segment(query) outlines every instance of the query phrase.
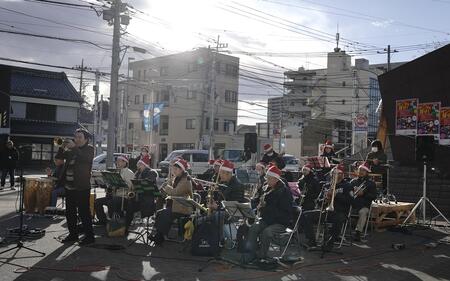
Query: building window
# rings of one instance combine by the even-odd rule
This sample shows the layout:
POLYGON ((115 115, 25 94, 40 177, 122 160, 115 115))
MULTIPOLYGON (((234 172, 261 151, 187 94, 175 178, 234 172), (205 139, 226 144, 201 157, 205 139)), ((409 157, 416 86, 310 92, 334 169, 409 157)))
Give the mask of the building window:
POLYGON ((51 148, 52 150, 52 145, 50 144, 32 144, 32 155, 31 153, 32 160, 51 160, 52 158, 52 153, 51 148))
POLYGON ((55 121, 56 121, 56 106, 54 105, 40 104, 31 103, 27 103, 26 106, 26 119, 36 120, 55 121))
POLYGON ((224 131, 225 133, 229 133, 230 131, 231 128, 233 133, 234 132, 236 128, 235 125, 235 121, 233 120, 224 120, 224 131))
POLYGON ((148 95, 145 94, 141 97, 143 97, 143 104, 147 104, 148 102, 148 95))
POLYGON ((160 76, 167 76, 168 74, 168 68, 167 66, 163 66, 161 67, 160 68, 160 76))
POLYGON ((138 70, 138 75, 137 80, 140 81, 141 81, 141 70, 138 70))
POLYGON ((238 67, 237 65, 227 64, 226 63, 225 70, 225 74, 231 76, 238 76, 238 67))
POLYGON ((158 92, 158 101, 160 102, 164 102, 169 103, 170 98, 170 94, 169 90, 165 89, 166 90, 160 90, 162 91, 158 92))
POLYGON ((227 90, 225 92, 225 102, 228 103, 237 103, 237 93, 233 91, 227 90))
POLYGON ((205 130, 209 130, 210 128, 210 117, 206 117, 205 122, 205 130))
POLYGON ((134 129, 134 123, 129 123, 128 125, 128 129, 134 129))
POLYGON ((147 77, 147 71, 145 70, 143 70, 143 80, 145 81, 147 77))
MULTIPOLYGON (((195 148, 195 144, 193 143, 173 143, 172 146, 173 149, 171 150, 178 150, 193 149, 195 148)), ((190 162, 190 159, 189 160, 190 162)))
POLYGON ((169 132, 169 116, 165 116, 161 115, 160 118, 160 123, 159 134, 162 135, 167 136, 169 132))
POLYGON ((219 74, 220 74, 221 70, 220 72, 221 68, 221 63, 220 62, 216 62, 215 69, 216 69, 216 73, 219 74))
POLYGON ((188 88, 187 93, 187 99, 196 99, 197 93, 195 90, 189 90, 188 88))
POLYGON ((135 98, 135 104, 139 104, 140 102, 140 95, 136 95, 135 98))
POLYGON ((217 119, 214 119, 214 131, 218 131, 219 129, 219 119, 215 118, 217 119))
POLYGON ((186 119, 186 129, 195 129, 195 119, 186 119))

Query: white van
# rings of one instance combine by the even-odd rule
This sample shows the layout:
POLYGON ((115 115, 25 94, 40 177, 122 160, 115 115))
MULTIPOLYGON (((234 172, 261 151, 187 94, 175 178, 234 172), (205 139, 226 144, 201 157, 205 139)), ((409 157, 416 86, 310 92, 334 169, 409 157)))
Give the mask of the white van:
POLYGON ((204 173, 209 167, 209 152, 206 150, 174 150, 162 161, 158 164, 158 168, 162 170, 160 176, 166 177, 168 173, 169 162, 178 157, 180 157, 189 162, 192 173, 192 175, 198 175, 204 173))

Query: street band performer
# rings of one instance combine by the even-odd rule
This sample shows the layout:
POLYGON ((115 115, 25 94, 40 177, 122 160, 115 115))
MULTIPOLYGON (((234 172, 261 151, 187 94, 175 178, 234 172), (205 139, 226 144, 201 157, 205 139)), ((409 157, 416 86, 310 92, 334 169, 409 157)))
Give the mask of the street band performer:
MULTIPOLYGON (((173 221, 178 218, 189 215, 193 212, 192 208, 184 206, 173 199, 171 206, 166 206, 166 208, 159 210, 156 215, 155 224, 156 233, 150 238, 157 246, 163 243, 173 221)), ((189 198, 193 198, 192 184, 187 171, 189 166, 188 162, 183 159, 179 158, 173 165, 171 169, 174 176, 173 181, 170 181, 168 185, 163 188, 163 192, 170 196, 173 196, 189 198)))
POLYGON ((83 226, 85 237, 80 241, 80 245, 87 245, 95 242, 95 239, 92 226, 92 220, 89 207, 90 195, 90 183, 92 164, 94 153, 94 148, 88 142, 90 138, 89 132, 84 129, 76 129, 74 136, 74 140, 67 143, 63 156, 65 160, 65 165, 63 175, 65 183, 66 193, 66 218, 69 231, 69 235, 64 238, 61 242, 73 242, 78 240, 78 232, 77 221, 79 216, 83 226))
POLYGON ((263 259, 267 259, 270 244, 275 235, 284 232, 286 228, 292 220, 292 196, 289 189, 285 185, 281 179, 281 170, 274 166, 271 166, 266 173, 267 183, 265 190, 257 209, 259 214, 260 220, 255 223, 250 227, 248 235, 247 247, 250 252, 250 261, 256 258, 263 259), (258 237, 259 239, 259 250, 258 247, 258 237))

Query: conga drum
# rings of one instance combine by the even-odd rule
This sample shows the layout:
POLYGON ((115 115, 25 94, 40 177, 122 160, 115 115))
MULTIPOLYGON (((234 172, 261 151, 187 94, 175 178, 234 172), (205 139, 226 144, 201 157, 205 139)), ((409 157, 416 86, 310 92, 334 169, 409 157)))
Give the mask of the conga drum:
POLYGON ((39 180, 38 178, 39 186, 39 187, 37 191, 37 207, 40 214, 44 214, 45 208, 49 206, 50 205, 51 197, 52 192, 54 184, 54 180, 49 178, 40 178, 39 180))
POLYGON ((37 193, 39 186, 38 177, 25 177, 25 181, 24 196, 23 201, 24 199, 24 204, 25 212, 28 213, 34 213, 36 208, 36 203, 37 193))

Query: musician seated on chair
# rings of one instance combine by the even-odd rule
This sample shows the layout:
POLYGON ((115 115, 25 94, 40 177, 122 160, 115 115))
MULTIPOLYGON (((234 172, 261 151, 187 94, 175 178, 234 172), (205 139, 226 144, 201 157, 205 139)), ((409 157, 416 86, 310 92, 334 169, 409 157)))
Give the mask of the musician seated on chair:
MULTIPOLYGON (((144 190, 138 197, 133 209, 132 212, 141 211, 141 218, 152 216, 156 210, 156 205, 155 201, 154 190, 144 190)), ((150 168, 148 164, 142 160, 137 161, 137 170, 135 174, 135 180, 147 180, 153 187, 153 189, 157 186, 158 173, 154 170, 150 168)))
POLYGON ((367 162, 366 162, 358 167, 358 177, 349 182, 353 189, 353 195, 354 199, 352 205, 354 210, 358 211, 359 218, 356 227, 356 231, 354 237, 355 241, 361 241, 361 234, 364 229, 372 202, 377 196, 377 192, 375 183, 368 176, 371 171, 367 162))
POLYGON ((267 182, 267 186, 260 203, 258 209, 260 220, 253 224, 249 229, 248 236, 247 247, 250 253, 250 260, 255 258, 266 259, 268 255, 269 248, 273 238, 278 234, 285 232, 286 228, 292 221, 292 196, 289 189, 285 185, 281 179, 281 170, 274 166, 270 166, 266 174, 267 182), (258 247, 258 237, 259 239, 259 250, 258 247))
POLYGON ((328 202, 328 204, 333 204, 332 209, 328 213, 328 222, 332 224, 329 240, 325 242, 325 250, 332 250, 334 243, 338 238, 343 225, 346 220, 353 200, 352 193, 353 189, 348 180, 344 178, 344 174, 345 168, 343 165, 337 165, 332 171, 332 175, 334 174, 336 177, 336 183, 333 203, 331 202, 333 194, 333 190, 330 188, 326 194, 328 202))
POLYGON ((386 189, 387 185, 387 170, 385 166, 386 163, 387 165, 387 157, 385 153, 384 152, 382 144, 380 140, 374 140, 371 144, 371 150, 372 151, 367 154, 366 161, 369 162, 371 171, 373 173, 382 175, 382 179, 383 189, 386 189))
POLYGON ((55 178, 55 181, 51 195, 51 199, 50 204, 51 207, 56 207, 58 196, 62 196, 65 195, 65 190, 63 181, 62 174, 64 167, 64 159, 63 152, 62 150, 58 150, 58 151, 54 158, 55 168, 52 173, 51 168, 47 168, 47 176, 55 178))
POLYGON ((222 164, 223 159, 217 159, 215 160, 210 160, 210 165, 212 166, 202 174, 198 176, 199 179, 207 181, 216 182, 219 173, 219 169, 222 164))
MULTIPOLYGON (((131 181, 134 177, 134 173, 128 168, 129 160, 126 155, 119 155, 116 160, 116 168, 118 169, 122 179, 124 180, 127 185, 127 187, 118 188, 114 194, 109 192, 104 197, 96 199, 94 203, 95 212, 97 217, 97 222, 93 223, 96 225, 106 225, 107 221, 107 217, 104 210, 103 206, 106 206, 108 209, 108 215, 110 218, 114 211, 121 213, 122 197, 126 197, 128 192, 132 190, 132 183, 131 181)), ((124 204, 128 204, 127 200, 123 199, 125 200, 124 204)))
MULTIPOLYGON (((156 215, 155 224, 156 234, 151 237, 151 239, 157 246, 163 243, 167 234, 168 234, 173 221, 178 218, 192 214, 193 211, 191 207, 186 207, 174 200, 172 200, 171 206, 166 206, 166 208, 159 210, 156 215)), ((189 198, 193 198, 192 184, 187 172, 189 166, 187 161, 183 159, 178 159, 173 165, 171 171, 175 177, 171 183, 163 189, 163 192, 170 196, 189 198)))
POLYGON ((314 223, 318 218, 316 213, 311 211, 315 209, 316 205, 316 201, 321 191, 320 185, 312 169, 313 168, 311 164, 305 164, 302 168, 302 176, 298 182, 298 186, 301 192, 301 196, 298 203, 302 208, 302 216, 299 221, 301 228, 298 229, 303 229, 307 242, 308 247, 316 247, 316 241, 313 228, 314 227, 314 223))

